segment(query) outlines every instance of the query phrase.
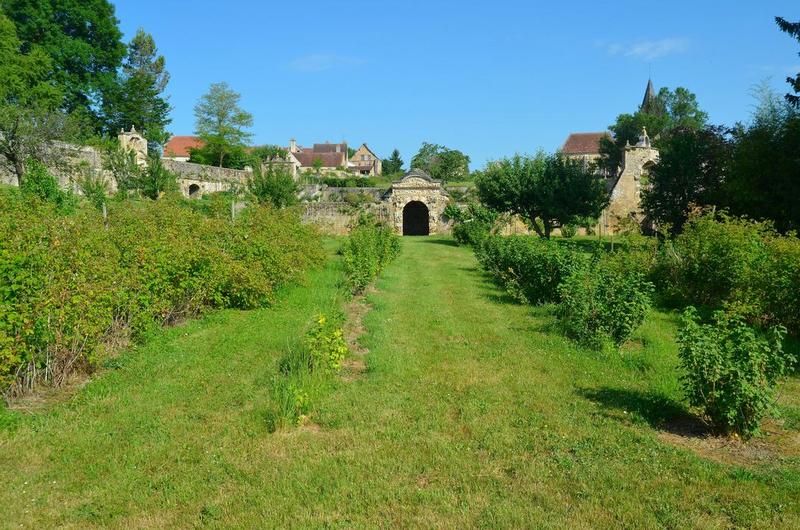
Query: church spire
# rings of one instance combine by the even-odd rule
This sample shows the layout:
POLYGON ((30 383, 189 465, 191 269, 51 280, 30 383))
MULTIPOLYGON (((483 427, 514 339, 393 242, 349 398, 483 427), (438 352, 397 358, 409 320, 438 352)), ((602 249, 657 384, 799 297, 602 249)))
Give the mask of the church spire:
POLYGON ((656 95, 653 84, 651 79, 648 79, 648 83, 646 89, 641 106, 640 105, 640 110, 647 113, 652 113, 656 112, 658 108, 656 104, 656 95))

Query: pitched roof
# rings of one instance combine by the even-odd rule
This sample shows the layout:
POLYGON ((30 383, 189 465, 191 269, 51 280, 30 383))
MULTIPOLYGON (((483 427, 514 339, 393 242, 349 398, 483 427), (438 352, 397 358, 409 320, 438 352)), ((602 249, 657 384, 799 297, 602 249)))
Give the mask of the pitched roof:
MULTIPOLYGON (((376 159, 380 159, 368 146, 366 143, 362 143, 360 147, 356 150, 356 154, 361 148, 363 148, 376 159)), ((352 161, 358 161, 355 159, 356 155, 355 153, 350 159, 352 161)))
POLYGON ((190 157, 189 149, 203 147, 204 143, 201 139, 195 136, 172 136, 164 147, 163 156, 168 157, 190 157))
POLYGON ((648 83, 646 89, 640 109, 645 112, 651 111, 655 109, 656 99, 656 95, 653 84, 651 79, 648 79, 648 83))
POLYGON ((335 144, 327 143, 322 144, 314 144, 311 150, 315 153, 333 153, 342 152, 347 153, 347 143, 339 143, 335 144))
POLYGON ((313 167, 315 160, 319 159, 322 163, 322 167, 330 168, 343 167, 347 166, 346 152, 315 152, 308 150, 307 150, 293 154, 300 163, 302 167, 313 167))
POLYGON ((604 137, 610 137, 609 132, 592 132, 588 133, 571 133, 561 148, 562 154, 574 155, 595 154, 599 154, 600 150, 600 140, 604 137))

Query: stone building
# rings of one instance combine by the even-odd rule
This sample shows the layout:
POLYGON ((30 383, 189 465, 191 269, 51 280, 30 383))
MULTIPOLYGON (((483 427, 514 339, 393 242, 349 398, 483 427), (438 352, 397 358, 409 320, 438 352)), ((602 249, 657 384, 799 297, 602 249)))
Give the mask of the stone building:
POLYGON ((361 175, 368 176, 380 175, 382 172, 382 161, 364 142, 356 151, 349 161, 348 169, 361 175))
POLYGON ((564 155, 570 158, 583 161, 585 167, 597 162, 600 157, 600 142, 602 138, 611 138, 609 131, 603 132, 595 132, 571 133, 561 147, 560 152, 564 155))
POLYGON ((348 147, 346 142, 333 144, 328 142, 321 144, 315 144, 311 147, 303 147, 298 145, 296 141, 292 139, 289 146, 288 151, 299 163, 302 171, 316 171, 315 164, 319 165, 319 172, 329 173, 339 171, 346 171, 348 164, 348 147))
POLYGON ((384 200, 388 202, 390 209, 390 218, 397 233, 405 235, 426 235, 446 232, 449 227, 443 218, 444 210, 450 198, 439 180, 435 180, 421 170, 413 169, 398 181, 394 182, 386 194, 384 200))

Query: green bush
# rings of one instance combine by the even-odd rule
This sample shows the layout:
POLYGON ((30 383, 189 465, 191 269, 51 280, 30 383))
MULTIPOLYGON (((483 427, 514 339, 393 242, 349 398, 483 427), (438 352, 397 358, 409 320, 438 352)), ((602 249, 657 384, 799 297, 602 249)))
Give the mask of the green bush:
POLYGON ((580 251, 556 242, 528 236, 487 236, 477 250, 476 255, 483 268, 488 272, 513 296, 521 302, 535 304, 558 302, 560 298, 558 287, 572 272, 585 266, 589 257, 580 251))
POLYGON ((730 309, 745 317, 750 323, 763 326, 782 324, 794 335, 800 333, 800 241, 794 234, 780 236, 769 223, 706 213, 689 219, 683 233, 663 245, 652 276, 665 300, 681 306, 692 305, 704 306, 713 309, 730 309))
POLYGON ((651 298, 653 287, 635 261, 630 263, 627 253, 617 253, 602 256, 588 266, 574 270, 567 276, 559 287, 561 302, 558 308, 558 315, 568 335, 584 343, 597 346, 610 342, 617 346, 625 342, 642 323, 651 305, 651 298))
POLYGON ((291 174, 285 165, 268 164, 264 169, 259 164, 254 168, 253 175, 248 181, 247 186, 248 190, 259 203, 272 205, 277 208, 287 207, 298 203, 298 187, 291 174))
POLYGON ((498 217, 497 212, 479 204, 472 202, 464 209, 456 207, 449 210, 445 209, 445 214, 453 220, 452 234, 455 240, 460 244, 478 247, 482 242, 490 233, 498 217))
POLYGON ((279 286, 301 280, 305 271, 323 261, 318 235, 289 212, 254 206, 247 209, 233 226, 228 219, 208 218, 183 206, 183 200, 110 202, 107 229, 100 214, 94 207, 82 207, 67 216, 51 203, 3 191, 0 199, 0 296, 0 392, 17 391, 40 382, 59 384, 73 370, 90 370, 105 357, 108 343, 129 337, 135 340, 153 328, 218 307, 252 308, 271 303, 279 286))
POLYGON ((390 227, 376 222, 370 217, 362 217, 342 246, 340 252, 343 257, 343 264, 348 285, 352 293, 359 294, 374 280, 385 266, 396 257, 400 249, 400 240, 390 227))
POLYGON ((377 180, 372 177, 362 177, 353 176, 349 177, 323 177, 320 182, 327 186, 344 188, 351 187, 377 187, 377 180))
POLYGON ((318 315, 314 328, 307 334, 306 343, 312 363, 312 370, 320 369, 326 372, 333 373, 337 372, 341 369, 341 365, 348 351, 342 328, 334 323, 329 322, 325 315, 318 315))
POLYGON ((695 307, 688 307, 684 314, 683 325, 678 337, 680 362, 683 373, 683 383, 689 402, 694 406, 701 407, 708 418, 717 426, 727 431, 749 436, 758 432, 760 420, 774 410, 776 387, 779 378, 786 374, 795 360, 792 356, 781 351, 785 330, 779 326, 773 327, 764 337, 746 323, 743 317, 734 313, 715 312, 713 324, 701 324, 695 307))

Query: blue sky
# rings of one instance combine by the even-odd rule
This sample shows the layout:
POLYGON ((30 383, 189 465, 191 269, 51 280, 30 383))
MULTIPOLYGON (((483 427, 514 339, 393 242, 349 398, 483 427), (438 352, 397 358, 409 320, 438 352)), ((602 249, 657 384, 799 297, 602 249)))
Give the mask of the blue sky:
POLYGON ((558 149, 570 132, 604 130, 619 113, 634 111, 641 100, 650 70, 656 87, 685 86, 694 92, 714 124, 747 120, 753 106, 752 87, 765 80, 782 93, 789 89, 783 78, 800 70, 800 45, 778 30, 772 17, 800 20, 800 3, 796 1, 572 1, 568 2, 498 1, 373 1, 305 2, 121 0, 114 3, 127 41, 139 26, 153 34, 172 76, 168 91, 173 109, 172 134, 193 134, 193 106, 212 82, 225 81, 242 94, 242 106, 255 115, 254 142, 286 145, 292 136, 303 146, 316 142, 346 140, 354 147, 365 141, 383 158, 396 146, 407 163, 424 140, 463 150, 478 168, 488 160, 514 154, 558 149))

